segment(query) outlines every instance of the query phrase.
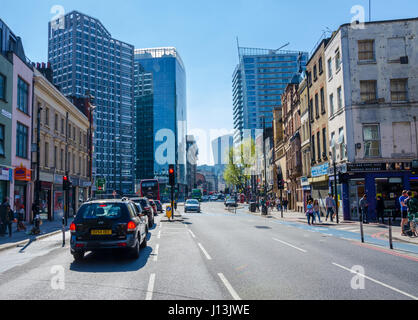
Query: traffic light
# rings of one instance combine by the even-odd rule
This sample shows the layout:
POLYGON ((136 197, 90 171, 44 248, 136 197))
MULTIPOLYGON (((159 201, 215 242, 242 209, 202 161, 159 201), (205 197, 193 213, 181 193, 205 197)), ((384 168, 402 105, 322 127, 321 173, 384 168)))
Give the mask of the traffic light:
POLYGON ((169 171, 168 169, 169 175, 169 183, 171 187, 174 187, 175 185, 175 174, 174 165, 169 165, 169 171))
POLYGON ((65 190, 66 191, 71 189, 72 184, 68 176, 63 176, 63 190, 65 190))
POLYGON ((281 172, 280 171, 277 175, 277 180, 278 188, 279 190, 283 190, 284 188, 284 182, 283 177, 281 172))

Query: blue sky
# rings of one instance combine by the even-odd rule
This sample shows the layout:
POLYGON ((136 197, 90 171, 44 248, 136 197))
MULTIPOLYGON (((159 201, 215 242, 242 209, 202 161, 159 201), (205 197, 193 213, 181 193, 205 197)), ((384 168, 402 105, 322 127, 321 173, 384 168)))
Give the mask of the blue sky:
MULTIPOLYGON (((55 5, 62 5, 66 12, 77 10, 99 19, 112 35, 113 37, 132 44, 137 48, 168 46, 176 46, 185 64, 187 73, 188 129, 200 128, 207 132, 211 129, 232 129, 232 74, 238 60, 236 41, 237 35, 241 46, 275 49, 288 42, 291 44, 285 49, 311 51, 325 29, 335 30, 342 24, 350 22, 352 17, 351 8, 356 5, 364 5, 368 19, 368 0, 303 0, 299 1, 279 0, 163 0, 144 1, 140 0, 17 0, 11 1, 1 0, 0 16, 16 34, 22 37, 26 53, 29 59, 36 62, 47 61, 47 23, 54 15, 50 10, 55 5)), ((379 20, 418 17, 418 0, 372 0, 372 20, 379 20)), ((201 144, 200 163, 210 162, 207 148, 201 144)))

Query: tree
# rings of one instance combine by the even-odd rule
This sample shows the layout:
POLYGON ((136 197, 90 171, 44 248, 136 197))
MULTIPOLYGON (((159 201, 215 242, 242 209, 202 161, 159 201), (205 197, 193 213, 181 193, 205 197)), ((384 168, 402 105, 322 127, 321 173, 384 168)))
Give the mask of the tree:
POLYGON ((251 174, 251 169, 255 164, 256 157, 255 156, 255 145, 254 141, 250 138, 243 140, 239 145, 235 147, 231 147, 228 151, 228 164, 225 169, 223 174, 225 182, 230 185, 235 186, 239 192, 244 192, 248 181, 250 180, 251 174))

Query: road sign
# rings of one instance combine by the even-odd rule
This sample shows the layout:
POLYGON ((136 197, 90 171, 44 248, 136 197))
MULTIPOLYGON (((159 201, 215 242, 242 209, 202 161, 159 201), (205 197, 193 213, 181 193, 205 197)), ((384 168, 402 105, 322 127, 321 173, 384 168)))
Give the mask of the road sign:
POLYGON ((106 190, 106 179, 104 178, 98 178, 96 182, 97 190, 97 192, 102 193, 100 192, 105 192, 106 190))
POLYGON ((166 216, 169 218, 171 218, 172 214, 172 210, 171 206, 167 206, 166 209, 166 216))

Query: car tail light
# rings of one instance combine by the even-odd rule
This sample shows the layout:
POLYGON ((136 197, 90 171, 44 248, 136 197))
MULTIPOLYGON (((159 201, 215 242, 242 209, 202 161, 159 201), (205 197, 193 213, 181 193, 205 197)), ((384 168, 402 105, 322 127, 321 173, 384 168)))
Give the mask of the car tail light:
POLYGON ((130 232, 135 231, 136 227, 136 224, 132 221, 130 221, 127 225, 127 231, 130 232))
POLYGON ((78 243, 77 245, 76 243, 76 248, 80 248, 84 247, 84 244, 82 243, 78 243))
POLYGON ((121 243, 118 243, 118 246, 121 247, 126 247, 127 245, 127 243, 125 242, 121 243))
POLYGON ((73 223, 72 222, 70 226, 70 230, 72 233, 76 232, 76 226, 74 222, 73 223))

